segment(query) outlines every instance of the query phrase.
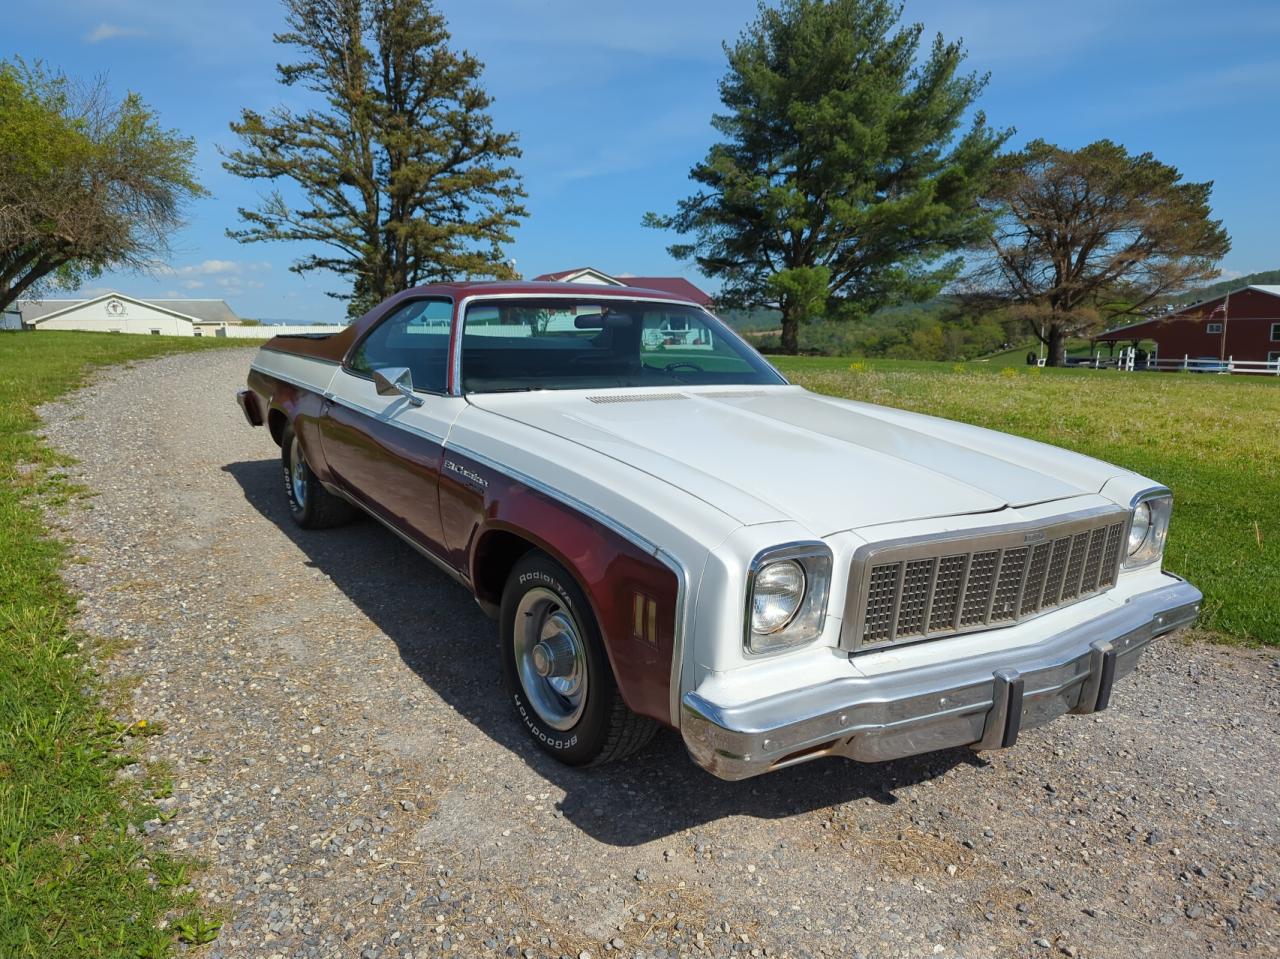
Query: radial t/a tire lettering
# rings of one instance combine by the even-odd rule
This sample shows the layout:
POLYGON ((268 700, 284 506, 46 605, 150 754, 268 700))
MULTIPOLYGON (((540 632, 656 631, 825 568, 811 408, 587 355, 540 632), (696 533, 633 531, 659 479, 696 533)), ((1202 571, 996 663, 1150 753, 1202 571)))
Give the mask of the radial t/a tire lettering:
POLYGON ((505 687, 520 722, 539 747, 564 763, 577 766, 604 763, 636 752, 651 739, 658 725, 651 719, 633 714, 622 700, 607 657, 596 620, 583 591, 565 569, 541 551, 534 550, 519 558, 507 579, 500 611, 501 660, 505 687))

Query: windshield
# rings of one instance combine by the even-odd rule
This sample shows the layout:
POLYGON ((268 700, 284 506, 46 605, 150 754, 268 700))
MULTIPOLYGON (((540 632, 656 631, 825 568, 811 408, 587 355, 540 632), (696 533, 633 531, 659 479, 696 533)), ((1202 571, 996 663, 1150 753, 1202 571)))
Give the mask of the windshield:
POLYGON ((465 393, 659 386, 725 385, 778 385, 785 382, 764 360, 719 321, 693 306, 612 299, 531 299, 482 301, 468 305, 464 319, 461 362, 462 386, 465 393))

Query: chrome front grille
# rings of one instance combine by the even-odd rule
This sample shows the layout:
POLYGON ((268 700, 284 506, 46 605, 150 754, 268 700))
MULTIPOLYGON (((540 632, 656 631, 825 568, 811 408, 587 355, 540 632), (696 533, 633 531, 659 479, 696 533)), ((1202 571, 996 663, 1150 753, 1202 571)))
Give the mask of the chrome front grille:
POLYGON ((1102 508, 1049 521, 872 545, 859 550, 853 564, 842 644, 851 651, 942 637, 1015 623, 1107 590, 1116 584, 1128 518, 1126 510, 1102 508))

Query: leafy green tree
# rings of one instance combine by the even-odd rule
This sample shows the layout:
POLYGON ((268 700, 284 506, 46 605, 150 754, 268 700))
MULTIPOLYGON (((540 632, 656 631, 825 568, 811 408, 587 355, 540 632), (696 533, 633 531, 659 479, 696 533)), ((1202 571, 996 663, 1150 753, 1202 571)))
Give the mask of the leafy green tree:
POLYGON ((298 52, 297 61, 276 66, 280 83, 317 94, 318 106, 299 112, 280 106, 266 115, 246 109, 231 127, 244 144, 225 156, 224 167, 237 176, 293 185, 289 194, 274 188, 257 209, 240 209, 244 227, 227 232, 240 242, 301 241, 319 247, 290 266, 294 272, 330 271, 351 280, 350 291, 329 294, 349 301, 348 314, 357 316, 389 295, 422 283, 476 276, 506 278, 513 274, 501 251, 525 212, 519 176, 506 162, 521 155, 514 134, 496 132, 487 111, 492 100, 479 84, 482 66, 471 54, 450 50, 447 25, 430 0, 284 0, 289 31, 276 36, 275 41, 298 52))
POLYGON ((1050 366, 1064 363, 1067 337, 1093 334, 1119 316, 1133 314, 1159 298, 1174 294, 1218 275, 1217 263, 1230 249, 1230 237, 1209 211, 1212 182, 1184 183, 1180 171, 1148 154, 1130 155, 1124 147, 1103 139, 1073 152, 1037 139, 1021 150, 1002 156, 983 202, 998 221, 986 244, 987 256, 969 278, 974 297, 1005 305, 1005 314, 1019 318, 1047 346, 1050 366))
POLYGON ((724 137, 690 173, 700 191, 680 202, 674 215, 647 214, 645 224, 691 236, 691 242, 672 245, 670 253, 680 259, 694 258, 703 272, 723 281, 719 302, 730 307, 771 306, 782 312, 782 350, 796 352, 800 324, 814 316, 861 317, 890 302, 927 300, 959 272, 960 260, 949 255, 987 234, 990 220, 975 202, 1007 133, 991 129, 980 111, 958 135, 987 78, 958 73, 964 55, 960 45, 937 37, 926 55, 920 55, 921 24, 900 26, 902 8, 883 0, 784 0, 776 9, 761 5, 757 19, 732 47, 726 46, 729 68, 719 87, 726 112, 713 116, 713 126, 724 137))
POLYGON ((195 142, 161 126, 152 112, 135 93, 116 101, 101 82, 82 86, 43 65, 0 61, 0 312, 22 297, 37 298, 57 288, 72 288, 108 269, 150 269, 168 253, 168 235, 181 225, 185 203, 206 193, 194 178, 195 142))

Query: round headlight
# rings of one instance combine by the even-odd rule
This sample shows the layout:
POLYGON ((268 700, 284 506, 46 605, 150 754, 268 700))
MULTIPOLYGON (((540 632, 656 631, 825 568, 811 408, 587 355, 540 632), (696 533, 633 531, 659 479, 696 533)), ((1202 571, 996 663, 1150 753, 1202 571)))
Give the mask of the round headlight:
POLYGON ((796 561, 782 560, 764 566, 755 577, 752 601, 752 630, 759 634, 775 633, 788 625, 799 610, 805 594, 805 576, 803 568, 796 561))
POLYGON ((1152 516, 1150 504, 1142 501, 1134 510, 1128 540, 1128 555, 1132 556, 1143 546, 1150 532, 1152 523, 1152 516))

